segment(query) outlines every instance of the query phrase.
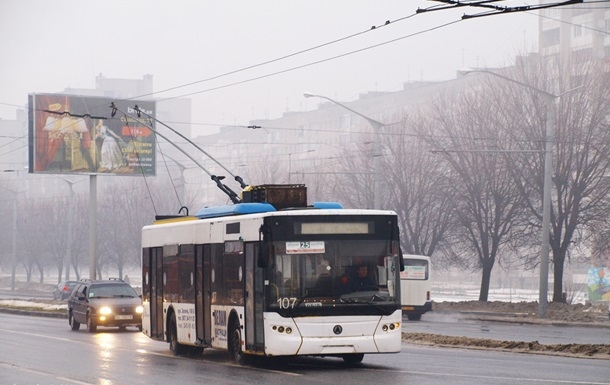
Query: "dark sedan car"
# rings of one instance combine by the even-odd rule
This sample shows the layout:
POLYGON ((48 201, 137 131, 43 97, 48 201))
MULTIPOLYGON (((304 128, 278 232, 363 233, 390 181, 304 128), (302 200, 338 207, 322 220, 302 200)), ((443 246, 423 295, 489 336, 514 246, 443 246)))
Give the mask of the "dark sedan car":
POLYGON ((117 279, 107 280, 81 280, 73 290, 68 301, 68 316, 71 329, 75 331, 79 330, 81 324, 86 324, 88 331, 92 333, 96 332, 98 326, 111 327, 117 327, 124 329, 128 326, 134 326, 142 330, 142 308, 141 299, 133 288, 123 280, 117 279))
POLYGON ((65 280, 67 281, 62 281, 54 288, 53 295, 53 299, 60 300, 66 300, 70 295, 74 287, 78 282, 77 281, 73 281, 65 280))

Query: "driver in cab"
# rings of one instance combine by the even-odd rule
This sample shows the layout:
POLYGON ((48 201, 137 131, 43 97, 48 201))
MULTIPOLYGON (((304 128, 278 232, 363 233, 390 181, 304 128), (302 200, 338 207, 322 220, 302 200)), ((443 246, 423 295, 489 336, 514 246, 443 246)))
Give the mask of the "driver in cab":
POLYGON ((362 263, 357 266, 356 276, 351 279, 349 287, 353 291, 366 291, 377 290, 377 286, 373 279, 368 275, 368 268, 366 264, 362 263))

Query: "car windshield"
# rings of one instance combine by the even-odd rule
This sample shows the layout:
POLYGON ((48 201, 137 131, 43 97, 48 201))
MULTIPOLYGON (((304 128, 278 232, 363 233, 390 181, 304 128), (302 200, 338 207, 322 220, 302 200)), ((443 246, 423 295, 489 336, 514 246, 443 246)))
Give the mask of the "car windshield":
POLYGON ((88 295, 89 298, 101 298, 124 297, 137 297, 137 293, 135 291, 131 286, 127 285, 120 285, 113 284, 109 285, 92 285, 88 295))

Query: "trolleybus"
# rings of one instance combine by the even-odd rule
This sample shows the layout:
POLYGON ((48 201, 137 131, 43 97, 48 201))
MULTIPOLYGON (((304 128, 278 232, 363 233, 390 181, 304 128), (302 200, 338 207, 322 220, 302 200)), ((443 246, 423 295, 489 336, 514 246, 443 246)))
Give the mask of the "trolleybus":
POLYGON ((205 348, 225 349, 240 364, 250 356, 334 356, 352 364, 361 362, 365 354, 399 352, 401 348, 401 308, 400 273, 401 263, 397 217, 394 211, 346 209, 335 203, 316 203, 310 207, 284 209, 268 202, 250 202, 202 209, 195 215, 160 220, 142 229, 143 332, 152 339, 168 342, 171 351, 176 355, 201 351, 205 348), (365 272, 367 285, 355 285, 358 271, 365 272))

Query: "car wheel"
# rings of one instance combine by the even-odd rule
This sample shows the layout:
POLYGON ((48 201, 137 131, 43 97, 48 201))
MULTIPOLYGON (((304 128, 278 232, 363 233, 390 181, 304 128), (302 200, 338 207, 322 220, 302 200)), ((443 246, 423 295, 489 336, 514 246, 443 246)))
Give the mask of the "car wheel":
POLYGON ((75 320, 73 315, 71 311, 69 314, 69 323, 71 327, 71 330, 76 331, 78 331, 80 328, 80 323, 75 320))
POLYGON ((171 352, 175 355, 183 355, 185 352, 185 346, 179 343, 177 335, 177 327, 176 318, 174 313, 172 313, 169 324, 169 338, 170 348, 171 352))
POLYGON ((229 339, 228 344, 229 352, 234 362, 242 366, 245 362, 245 355, 243 352, 241 345, 241 329, 238 321, 234 321, 229 332, 229 339))
POLYGON ((345 363, 349 365, 353 365, 360 364, 364 358, 364 354, 362 353, 358 353, 360 354, 347 354, 342 356, 343 359, 345 363))
POLYGON ((87 317, 87 328, 89 333, 95 333, 97 329, 97 325, 96 325, 94 320, 88 314, 87 317))

